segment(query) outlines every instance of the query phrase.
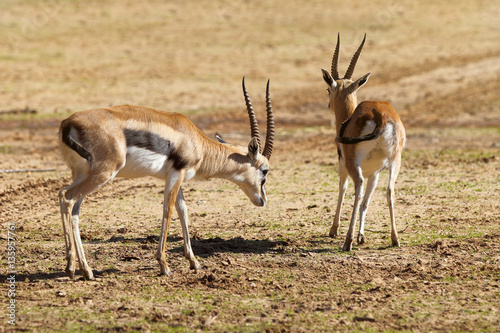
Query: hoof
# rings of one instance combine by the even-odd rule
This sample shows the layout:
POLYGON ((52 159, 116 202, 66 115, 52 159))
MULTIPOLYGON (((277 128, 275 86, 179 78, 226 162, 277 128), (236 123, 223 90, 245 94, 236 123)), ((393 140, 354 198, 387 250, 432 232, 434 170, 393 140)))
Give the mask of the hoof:
POLYGON ((330 230, 329 235, 329 237, 335 237, 339 235, 338 228, 333 228, 333 226, 330 230))
POLYGON ((91 270, 87 271, 89 272, 83 271, 83 275, 85 280, 93 280, 95 279, 93 274, 91 270))
POLYGON ((365 236, 362 234, 358 234, 357 240, 359 245, 365 244, 365 236))
POLYGON ((160 276, 161 276, 165 275, 168 276, 173 274, 171 270, 169 269, 162 269, 161 267, 160 272, 160 276))
POLYGON ((75 271, 73 270, 71 270, 67 268, 66 267, 65 272, 67 275, 71 280, 75 280, 75 271))
POLYGON ((341 250, 348 252, 352 250, 352 239, 351 241, 347 241, 347 239, 343 246, 343 249, 341 250))
POLYGON ((192 261, 190 264, 190 269, 193 270, 198 271, 203 269, 201 265, 196 261, 196 262, 193 263, 192 261))
POLYGON ((400 243, 399 240, 392 240, 392 247, 400 247, 400 243))

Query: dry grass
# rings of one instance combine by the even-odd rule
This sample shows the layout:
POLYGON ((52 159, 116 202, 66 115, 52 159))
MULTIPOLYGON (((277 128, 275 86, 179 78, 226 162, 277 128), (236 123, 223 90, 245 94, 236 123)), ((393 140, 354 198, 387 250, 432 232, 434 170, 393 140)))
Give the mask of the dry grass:
POLYGON ((126 103, 144 105, 170 110, 204 110, 241 108, 240 79, 246 74, 251 91, 264 86, 265 79, 271 78, 273 91, 279 106, 287 106, 297 98, 304 103, 318 103, 318 91, 323 91, 319 67, 328 67, 337 32, 342 32, 342 62, 345 66, 364 34, 368 32, 368 42, 357 70, 357 76, 372 70, 374 82, 399 80, 404 75, 418 73, 444 65, 459 65, 489 56, 498 56, 500 49, 497 42, 499 7, 487 1, 434 2, 430 1, 370 1, 347 4, 341 1, 311 1, 306 4, 300 1, 191 1, 187 3, 158 1, 136 2, 113 1, 67 2, 48 0, 39 2, 25 1, 9 1, 2 4, 1 23, 2 46, 0 56, 7 69, 0 72, 2 102, 10 107, 36 106, 42 113, 68 109, 73 111, 103 105, 126 103))

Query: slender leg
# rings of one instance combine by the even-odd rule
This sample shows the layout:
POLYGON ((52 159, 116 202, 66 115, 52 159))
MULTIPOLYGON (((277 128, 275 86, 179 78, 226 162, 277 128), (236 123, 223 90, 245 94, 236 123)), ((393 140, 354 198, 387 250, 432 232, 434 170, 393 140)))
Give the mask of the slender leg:
POLYGON ((346 236, 345 242, 343 246, 343 251, 352 251, 352 244, 354 236, 354 232, 358 213, 361 200, 363 196, 363 184, 364 180, 362 174, 361 168, 358 165, 357 170, 357 174, 354 180, 355 190, 355 198, 354 205, 348 232, 346 236))
MULTIPOLYGON (((71 228, 73 233, 73 239, 75 248, 78 254, 78 248, 79 248, 76 244, 76 238, 74 235, 77 234, 81 244, 79 229, 79 215, 81 206, 83 202, 84 196, 77 201, 76 202, 73 207, 71 213, 71 228)), ((85 267, 79 259, 78 263, 81 271, 85 271, 85 267)), ((81 245, 82 249, 83 251, 83 245, 82 247, 81 245)), ((88 268, 90 271, 91 272, 90 268, 88 268)), ((83 257, 85 257, 84 255, 83 253, 83 257)))
POLYGON ((188 223, 189 221, 187 209, 183 195, 182 188, 180 188, 177 195, 176 205, 176 209, 179 216, 182 228, 184 243, 184 253, 185 257, 189 260, 191 269, 197 270, 201 269, 201 265, 200 265, 195 257, 191 246, 188 227, 188 223))
POLYGON ((74 279, 75 269, 76 254, 75 249, 75 245, 72 226, 69 212, 73 209, 64 199, 64 195, 67 188, 59 193, 60 206, 61 210, 61 215, 63 226, 65 238, 66 252, 66 257, 67 263, 65 271, 68 276, 72 279, 74 279))
POLYGON ((159 244, 156 256, 160 266, 160 275, 171 275, 172 273, 166 261, 166 257, 165 253, 166 247, 166 243, 172 214, 176 201, 180 186, 184 178, 185 171, 182 170, 178 171, 174 170, 168 175, 165 187, 163 214, 161 232, 159 244))
POLYGON ((365 244, 364 228, 365 220, 367 212, 371 197, 377 185, 379 175, 378 171, 368 179, 367 185, 364 197, 360 209, 360 223, 358 236, 357 241, 358 239, 358 244, 365 244))
POLYGON ((348 175, 344 164, 341 159, 339 162, 339 191, 338 200, 335 217, 334 216, 334 221, 330 230, 329 235, 330 237, 339 236, 339 227, 341 212, 342 207, 345 195, 348 185, 348 175))
POLYGON ((66 273, 70 278, 74 278, 75 264, 75 248, 79 264, 85 279, 90 280, 94 278, 92 271, 86 260, 79 230, 79 211, 84 197, 89 193, 96 190, 114 176, 114 173, 110 171, 99 171, 96 167, 86 178, 74 183, 61 191, 59 194, 62 220, 65 232, 65 238, 67 249, 67 262, 66 273))
POLYGON ((391 165, 389 173, 389 185, 387 191, 387 199, 389 207, 390 212, 391 224, 391 238, 393 247, 400 247, 400 244, 397 231, 395 222, 394 207, 394 190, 395 182, 399 173, 401 158, 400 154, 395 162, 391 165))

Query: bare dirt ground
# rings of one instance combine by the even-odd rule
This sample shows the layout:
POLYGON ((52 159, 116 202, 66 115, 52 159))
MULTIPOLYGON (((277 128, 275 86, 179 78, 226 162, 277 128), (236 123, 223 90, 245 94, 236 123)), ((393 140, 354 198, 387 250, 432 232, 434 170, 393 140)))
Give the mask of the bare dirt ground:
POLYGON ((500 81, 500 6, 486 1, 373 1, 348 5, 335 1, 293 1, 139 2, 116 1, 54 2, 8 1, 0 3, 0 169, 51 169, 45 172, 0 173, 0 195, 2 310, 0 332, 11 330, 41 332, 211 331, 216 332, 413 331, 418 332, 497 331, 500 324, 500 147, 500 81), (57 133, 60 120, 76 110, 108 105, 130 103, 184 113, 210 137, 220 132, 228 142, 246 146, 250 135, 240 85, 243 74, 261 120, 266 78, 271 78, 271 92, 278 126, 268 185, 269 202, 265 208, 254 208, 237 186, 222 180, 186 183, 183 187, 190 215, 192 246, 204 269, 193 273, 183 256, 181 227, 174 218, 168 240, 168 260, 175 274, 162 277, 154 256, 160 231, 163 183, 154 179, 117 179, 87 197, 82 209, 80 226, 87 258, 97 277, 96 281, 70 280, 65 276, 64 242, 57 197, 58 191, 70 182, 68 171, 58 154, 57 133), (337 31, 342 32, 341 69, 345 66, 366 31, 368 39, 354 76, 373 71, 370 81, 358 94, 359 99, 386 99, 395 106, 407 128, 408 141, 397 186, 396 214, 402 247, 390 248, 389 215, 385 198, 387 174, 383 174, 367 215, 367 243, 346 254, 341 249, 352 207, 352 186, 346 198, 339 238, 328 238, 338 191, 337 158, 326 93, 319 69, 329 67, 337 31), (15 225, 16 327, 8 325, 8 225, 15 225))

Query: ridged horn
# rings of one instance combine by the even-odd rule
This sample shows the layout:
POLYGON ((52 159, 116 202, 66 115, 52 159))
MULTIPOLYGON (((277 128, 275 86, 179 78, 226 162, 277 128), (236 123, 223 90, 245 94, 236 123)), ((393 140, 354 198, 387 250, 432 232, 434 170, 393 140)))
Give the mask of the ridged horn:
POLYGON ((352 58, 350 64, 346 73, 344 79, 351 79, 356 65, 358 59, 365 42, 366 38, 366 34, 365 32, 364 38, 361 44, 352 58))
POLYGON ((340 33, 338 33, 338 37, 336 46, 332 60, 331 71, 332 76, 334 80, 338 80, 339 78, 338 65, 339 67, 339 55, 340 37, 340 33))
POLYGON ((274 117, 271 102, 269 89, 270 79, 267 83, 266 94, 266 102, 267 120, 266 137, 265 146, 263 151, 263 155, 269 160, 271 156, 273 148, 274 136, 274 117))
POLYGON ((256 116, 245 85, 245 77, 243 77, 242 84, 243 91, 246 105, 249 117, 251 129, 251 138, 256 137, 259 144, 259 147, 263 147, 261 145, 259 129, 256 116))

